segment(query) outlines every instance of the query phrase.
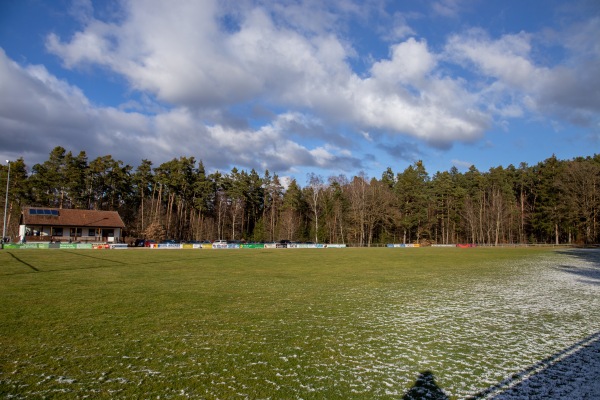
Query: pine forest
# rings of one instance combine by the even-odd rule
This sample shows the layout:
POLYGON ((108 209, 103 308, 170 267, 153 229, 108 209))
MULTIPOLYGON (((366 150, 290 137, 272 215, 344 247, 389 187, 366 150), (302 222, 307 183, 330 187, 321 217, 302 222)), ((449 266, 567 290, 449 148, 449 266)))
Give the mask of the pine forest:
MULTIPOLYGON (((473 166, 464 173, 455 168, 430 175, 420 160, 401 171, 385 170, 380 177, 368 177, 363 173, 350 177, 343 175, 325 177, 314 174, 307 175, 305 182, 284 181, 275 173, 233 169, 228 172, 215 171, 209 174, 201 161, 191 157, 181 157, 156 166, 146 158, 135 168, 107 155, 89 161, 85 151, 75 155, 61 147, 55 147, 45 162, 28 167, 22 158, 11 163, 7 208, 7 235, 17 236, 21 209, 27 206, 108 210, 118 211, 126 225, 125 236, 129 239, 213 240, 218 239, 263 242, 286 240, 323 243, 345 243, 352 246, 372 246, 390 243, 446 244, 469 243, 484 245, 523 244, 585 244, 600 243, 600 154, 561 161, 554 156, 533 165, 499 166, 483 172, 473 166)), ((0 192, 5 199, 8 167, 3 165, 0 170, 0 192)))

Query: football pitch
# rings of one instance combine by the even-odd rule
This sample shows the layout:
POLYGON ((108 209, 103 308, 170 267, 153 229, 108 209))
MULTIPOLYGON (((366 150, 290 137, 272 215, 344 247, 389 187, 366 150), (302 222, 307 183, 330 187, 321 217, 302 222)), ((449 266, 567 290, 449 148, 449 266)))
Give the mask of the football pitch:
POLYGON ((418 397, 419 384, 426 376, 431 396, 442 398, 486 397, 498 391, 513 378, 526 376, 526 372, 600 331, 600 251, 520 248, 475 248, 223 250, 0 250, 0 396, 4 398, 63 398, 350 399, 418 397))

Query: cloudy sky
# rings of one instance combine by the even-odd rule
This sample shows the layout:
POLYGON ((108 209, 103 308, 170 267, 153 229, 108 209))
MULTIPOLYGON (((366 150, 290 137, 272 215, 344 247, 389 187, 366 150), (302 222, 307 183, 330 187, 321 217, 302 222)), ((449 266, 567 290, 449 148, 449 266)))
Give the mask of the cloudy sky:
POLYGON ((60 145, 73 152, 86 151, 90 159, 107 154, 136 167, 142 159, 152 160, 155 166, 178 156, 193 156, 211 170, 254 169, 297 178, 303 184, 309 171, 323 176, 364 174, 378 178, 388 166, 398 173, 417 160, 422 160, 430 174, 457 166, 462 172, 473 164, 482 171, 500 165, 534 164, 553 155, 563 159, 600 153, 600 3, 596 0, 448 0, 426 1, 398 0, 121 0, 18 0, 0 0, 0 160, 24 158, 29 167, 46 160, 51 149, 60 145))

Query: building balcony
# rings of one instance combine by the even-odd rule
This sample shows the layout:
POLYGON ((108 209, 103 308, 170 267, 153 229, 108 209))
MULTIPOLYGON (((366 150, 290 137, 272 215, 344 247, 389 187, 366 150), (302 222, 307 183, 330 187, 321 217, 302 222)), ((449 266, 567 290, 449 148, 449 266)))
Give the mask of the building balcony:
POLYGON ((65 236, 36 235, 34 236, 25 236, 27 242, 44 243, 56 242, 67 243, 71 242, 90 243, 97 243, 118 242, 118 238, 109 237, 103 236, 79 236, 75 237, 65 236))

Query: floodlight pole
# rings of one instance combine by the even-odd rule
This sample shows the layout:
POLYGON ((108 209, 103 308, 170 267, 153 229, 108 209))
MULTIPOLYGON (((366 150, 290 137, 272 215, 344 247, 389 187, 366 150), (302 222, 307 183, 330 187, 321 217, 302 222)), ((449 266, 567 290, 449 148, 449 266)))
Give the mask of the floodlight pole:
POLYGON ((11 161, 7 160, 6 161, 8 165, 8 169, 7 180, 5 197, 4 218, 3 228, 2 235, 2 249, 3 247, 6 230, 7 215, 8 195, 9 188, 10 174, 10 162, 11 161))

